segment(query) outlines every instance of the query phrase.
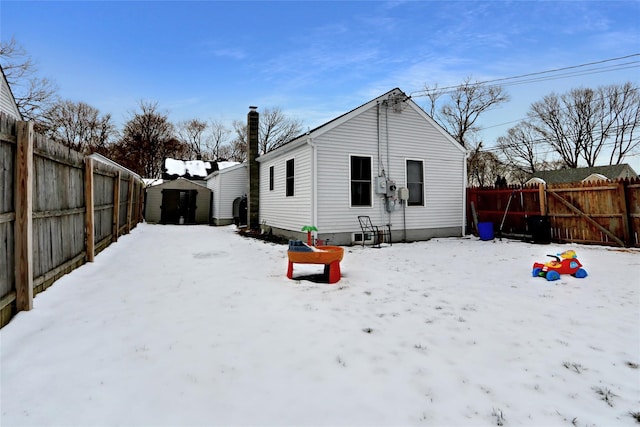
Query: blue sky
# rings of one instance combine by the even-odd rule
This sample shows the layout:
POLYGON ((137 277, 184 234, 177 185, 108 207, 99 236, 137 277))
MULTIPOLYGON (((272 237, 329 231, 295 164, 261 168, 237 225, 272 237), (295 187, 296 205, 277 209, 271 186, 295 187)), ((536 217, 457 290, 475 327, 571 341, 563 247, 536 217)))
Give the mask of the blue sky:
MULTIPOLYGON (((577 2, 373 1, 296 1, 140 1, 48 1, 44 2, 3 0, 0 6, 0 36, 4 42, 14 36, 36 60, 41 74, 56 81, 62 98, 85 102, 112 116, 119 125, 125 122, 141 100, 156 101, 174 122, 193 118, 215 119, 230 123, 234 119, 245 120, 249 105, 280 108, 287 114, 301 120, 311 129, 395 87, 414 94, 414 100, 425 107, 425 99, 418 96, 425 84, 447 86, 461 83, 467 77, 483 81, 572 66, 640 53, 640 1, 577 2)), ((513 100, 484 117, 481 125, 487 128, 483 136, 488 145, 525 115, 529 105, 554 91, 562 93, 576 87, 640 81, 639 56, 625 60, 637 62, 628 68, 603 69, 574 76, 506 87, 513 100)))

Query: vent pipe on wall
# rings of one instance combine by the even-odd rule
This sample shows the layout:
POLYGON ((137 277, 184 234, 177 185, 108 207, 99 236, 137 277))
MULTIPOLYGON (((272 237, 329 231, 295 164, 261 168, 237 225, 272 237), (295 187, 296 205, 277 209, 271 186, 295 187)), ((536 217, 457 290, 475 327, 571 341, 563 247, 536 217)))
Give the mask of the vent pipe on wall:
POLYGON ((250 229, 259 229, 259 186, 260 182, 259 173, 259 164, 256 160, 258 156, 259 114, 256 106, 249 106, 250 110, 247 117, 247 158, 249 185, 249 194, 247 199, 248 211, 248 225, 250 229))

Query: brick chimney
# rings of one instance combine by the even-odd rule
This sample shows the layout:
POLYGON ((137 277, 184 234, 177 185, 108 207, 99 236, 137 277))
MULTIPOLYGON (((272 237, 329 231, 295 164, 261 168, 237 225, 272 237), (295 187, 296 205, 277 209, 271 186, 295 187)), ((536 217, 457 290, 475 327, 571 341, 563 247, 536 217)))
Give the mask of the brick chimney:
POLYGON ((256 106, 249 106, 250 110, 247 117, 247 160, 249 179, 248 210, 248 223, 249 229, 259 229, 259 188, 260 184, 259 171, 259 163, 255 160, 258 156, 259 113, 256 106))

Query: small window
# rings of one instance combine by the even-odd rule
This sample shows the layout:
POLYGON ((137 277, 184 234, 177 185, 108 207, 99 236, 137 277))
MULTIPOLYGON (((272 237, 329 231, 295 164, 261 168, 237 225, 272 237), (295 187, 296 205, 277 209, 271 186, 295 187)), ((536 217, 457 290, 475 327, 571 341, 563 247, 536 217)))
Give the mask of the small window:
POLYGON ((294 158, 286 161, 286 196, 289 197, 294 196, 294 158))
POLYGON ((423 162, 418 160, 406 160, 407 182, 407 187, 409 191, 409 199, 407 203, 408 206, 424 206, 424 183, 423 162))
POLYGON ((269 169, 269 190, 272 191, 274 190, 274 166, 271 166, 269 169))
POLYGON ((351 172, 351 206, 371 206, 372 197, 371 192, 372 187, 371 172, 371 157, 367 157, 351 156, 350 160, 351 172))

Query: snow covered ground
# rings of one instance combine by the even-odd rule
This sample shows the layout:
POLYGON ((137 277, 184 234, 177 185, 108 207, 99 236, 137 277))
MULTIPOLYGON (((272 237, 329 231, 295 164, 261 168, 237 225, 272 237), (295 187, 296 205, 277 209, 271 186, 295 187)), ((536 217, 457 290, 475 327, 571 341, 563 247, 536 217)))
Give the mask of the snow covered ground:
MULTIPOLYGON (((68 426, 323 425, 538 426, 634 426, 640 413, 640 251, 573 245, 535 245, 514 241, 481 241, 474 237, 433 240, 379 248, 345 247, 341 281, 334 285, 286 279, 286 247, 238 236, 232 227, 140 225, 89 263, 66 276, 34 299, 34 310, 21 313, 0 331, 1 369, 1 426, 68 426), (573 248, 590 275, 584 279, 565 276, 553 283, 530 275, 532 263, 573 248)), ((294 275, 319 272, 321 266, 295 266, 294 275)))

